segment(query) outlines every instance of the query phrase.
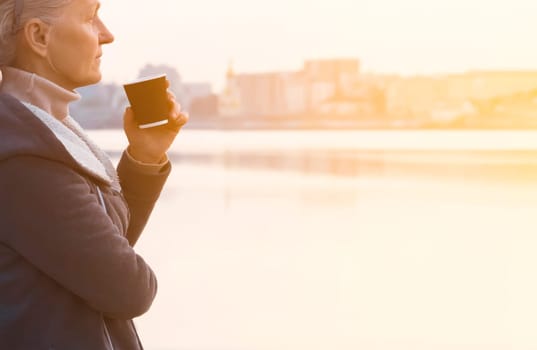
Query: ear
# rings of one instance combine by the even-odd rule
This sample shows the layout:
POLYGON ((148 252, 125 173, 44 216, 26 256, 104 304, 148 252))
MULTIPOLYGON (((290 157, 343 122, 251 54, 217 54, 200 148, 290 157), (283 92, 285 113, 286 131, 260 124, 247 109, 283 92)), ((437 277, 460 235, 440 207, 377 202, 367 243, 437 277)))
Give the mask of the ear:
POLYGON ((37 18, 33 18, 26 22, 23 29, 24 35, 25 40, 29 48, 36 54, 41 57, 46 57, 50 38, 50 25, 37 18))

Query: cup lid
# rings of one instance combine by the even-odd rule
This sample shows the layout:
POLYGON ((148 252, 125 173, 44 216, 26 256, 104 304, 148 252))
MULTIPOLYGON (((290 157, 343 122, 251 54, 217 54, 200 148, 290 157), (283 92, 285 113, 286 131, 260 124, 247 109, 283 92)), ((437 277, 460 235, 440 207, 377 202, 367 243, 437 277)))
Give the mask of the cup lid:
POLYGON ((152 75, 140 77, 132 81, 130 81, 123 84, 125 85, 129 85, 138 83, 150 80, 157 79, 162 77, 166 77, 166 74, 164 73, 160 74, 152 75))

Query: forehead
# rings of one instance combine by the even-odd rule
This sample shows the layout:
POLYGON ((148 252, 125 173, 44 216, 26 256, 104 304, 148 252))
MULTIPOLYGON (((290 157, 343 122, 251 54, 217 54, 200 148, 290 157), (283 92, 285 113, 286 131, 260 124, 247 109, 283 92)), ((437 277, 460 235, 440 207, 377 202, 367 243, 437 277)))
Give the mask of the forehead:
POLYGON ((63 9, 61 17, 65 20, 74 20, 81 19, 86 17, 97 8, 100 4, 99 0, 70 0, 63 9))

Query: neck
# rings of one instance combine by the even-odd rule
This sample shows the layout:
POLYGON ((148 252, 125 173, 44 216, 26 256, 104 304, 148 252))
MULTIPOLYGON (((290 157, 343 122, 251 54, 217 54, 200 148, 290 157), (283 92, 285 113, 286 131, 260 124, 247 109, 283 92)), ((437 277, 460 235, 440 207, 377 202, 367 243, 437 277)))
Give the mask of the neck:
POLYGON ((8 93, 21 101, 27 102, 34 105, 47 112, 59 120, 65 119, 69 114, 68 104, 80 99, 80 95, 73 91, 67 90, 42 77, 26 71, 11 67, 1 67, 0 72, 0 92, 8 93))

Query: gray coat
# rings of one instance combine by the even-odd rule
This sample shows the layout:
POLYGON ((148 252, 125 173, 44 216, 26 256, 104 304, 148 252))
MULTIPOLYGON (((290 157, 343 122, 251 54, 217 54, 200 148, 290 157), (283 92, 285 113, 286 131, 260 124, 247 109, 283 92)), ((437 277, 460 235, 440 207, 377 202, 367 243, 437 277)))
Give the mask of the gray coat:
POLYGON ((157 174, 147 174, 123 154, 117 169, 121 188, 120 192, 101 182, 79 166, 50 130, 21 103, 9 95, 0 93, 0 349, 60 350, 141 349, 132 319, 145 313, 151 305, 157 290, 155 274, 133 248, 143 229, 170 171, 169 163, 157 174), (104 202, 100 202, 99 191, 104 202))

